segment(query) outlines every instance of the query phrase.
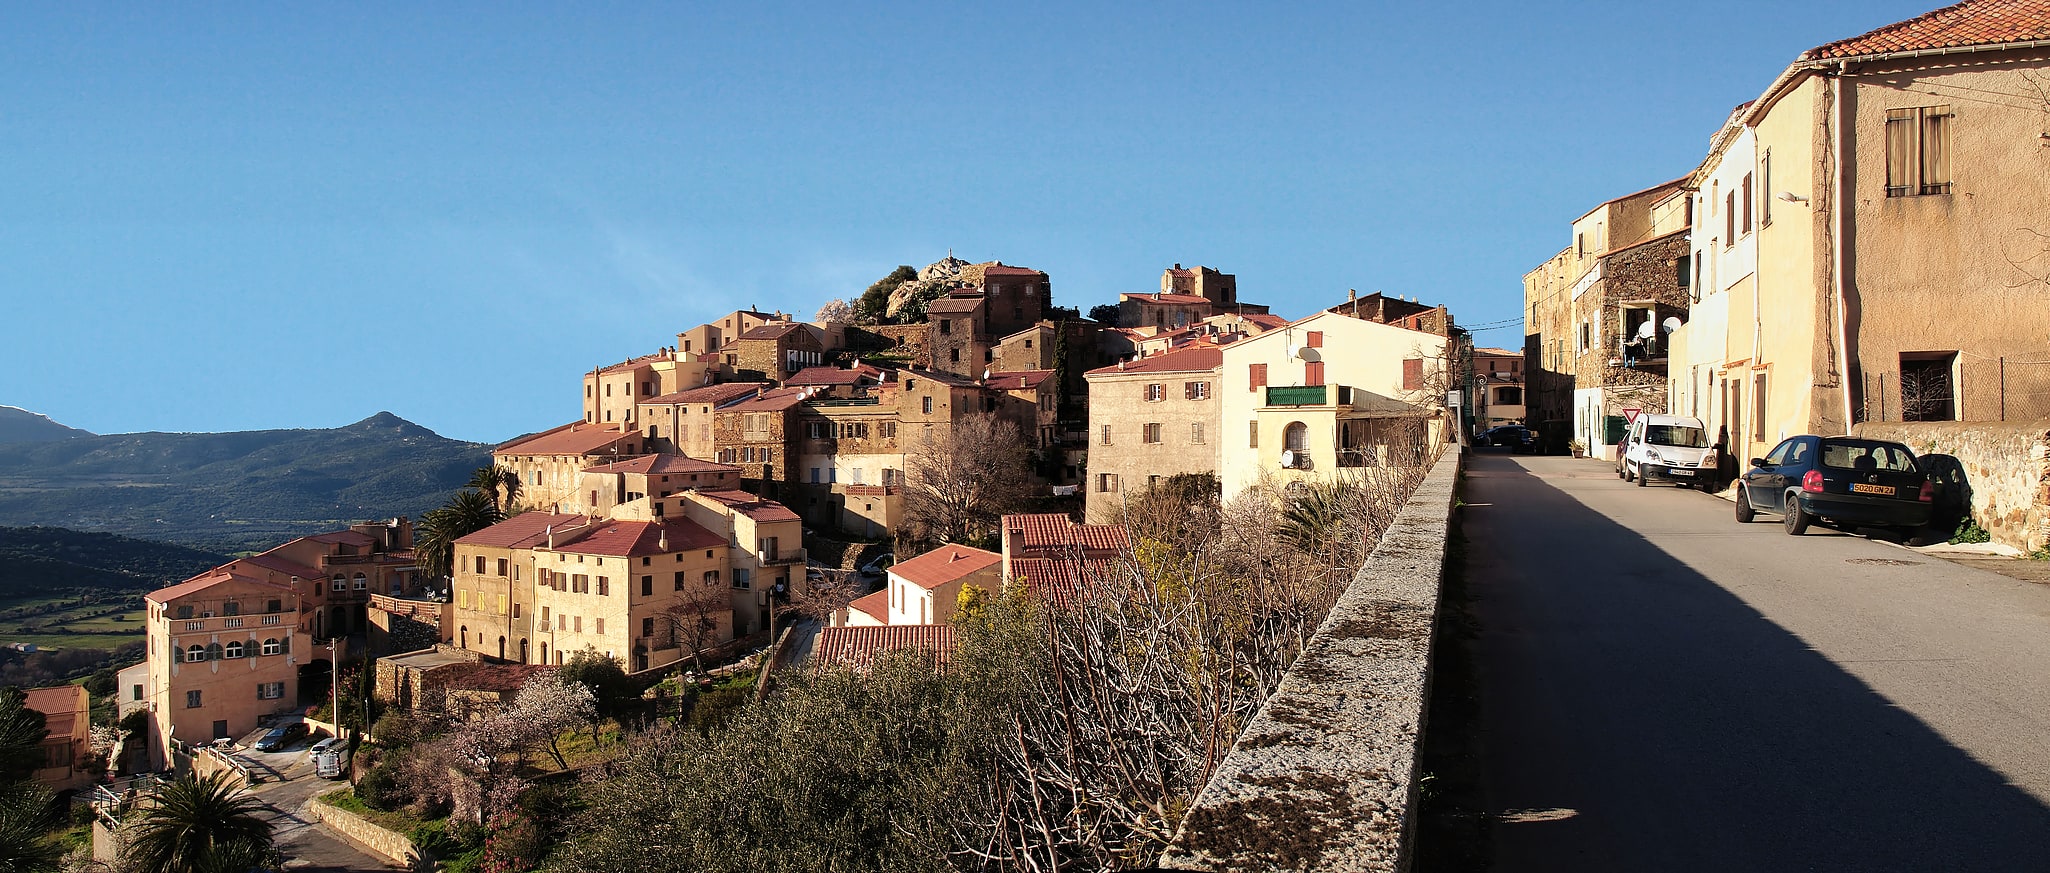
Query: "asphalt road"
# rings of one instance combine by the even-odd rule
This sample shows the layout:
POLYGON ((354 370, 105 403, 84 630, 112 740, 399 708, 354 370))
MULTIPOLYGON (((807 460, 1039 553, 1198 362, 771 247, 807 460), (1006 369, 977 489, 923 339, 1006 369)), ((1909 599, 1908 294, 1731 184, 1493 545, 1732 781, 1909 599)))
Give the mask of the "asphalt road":
POLYGON ((1498 816, 1488 830, 1494 871, 2050 871, 2050 588, 1823 529, 1789 538, 1772 515, 1740 527, 1728 502, 1696 491, 1624 484, 1606 462, 1483 453, 1471 457, 1464 511, 1481 729, 1483 803, 1498 816))
POLYGON ((388 871, 396 868, 315 821, 303 808, 312 797, 346 786, 348 782, 317 778, 306 753, 311 739, 301 739, 288 749, 277 753, 260 753, 249 747, 262 734, 259 730, 245 740, 242 756, 264 774, 265 781, 255 786, 251 792, 267 806, 267 817, 273 824, 273 838, 286 859, 283 869, 297 873, 362 873, 366 871, 388 871))

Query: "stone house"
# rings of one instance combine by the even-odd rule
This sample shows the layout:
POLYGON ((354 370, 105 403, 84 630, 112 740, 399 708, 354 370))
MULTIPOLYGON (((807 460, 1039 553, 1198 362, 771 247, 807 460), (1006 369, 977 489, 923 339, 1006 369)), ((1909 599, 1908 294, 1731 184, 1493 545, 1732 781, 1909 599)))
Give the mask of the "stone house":
POLYGON ((657 453, 589 468, 582 474, 580 487, 586 497, 583 511, 595 515, 609 514, 614 507, 654 496, 664 496, 688 489, 715 490, 737 488, 740 484, 740 469, 736 466, 701 460, 676 453, 657 453))
POLYGON ((1481 347, 1473 350, 1472 360, 1474 384, 1474 425, 1478 430, 1513 423, 1523 423, 1525 418, 1523 365, 1524 357, 1521 352, 1497 348, 1481 347))
POLYGON ((785 506, 739 490, 704 490, 684 492, 676 500, 676 510, 710 531, 724 533, 730 565, 726 577, 729 588, 730 635, 743 636, 768 628, 771 610, 784 603, 805 584, 806 553, 800 516, 785 506))
POLYGON ((765 392, 760 396, 714 409, 714 435, 718 462, 739 466, 744 485, 751 483, 763 497, 776 498, 790 490, 788 486, 798 481, 794 472, 795 453, 793 444, 798 410, 808 392, 804 388, 779 388, 765 392))
POLYGON ((1045 451, 1056 447, 1060 396, 1056 370, 1047 369, 991 373, 983 385, 996 394, 998 414, 1011 421, 1030 448, 1045 451))
POLYGON ((768 380, 781 382, 802 369, 823 363, 825 349, 821 332, 808 324, 793 322, 772 322, 750 329, 731 342, 721 351, 729 360, 736 379, 744 381, 768 380))
POLYGON ((556 511, 579 511, 583 506, 580 484, 582 471, 591 467, 643 454, 643 437, 627 423, 601 424, 573 422, 540 433, 516 438, 493 448, 493 460, 497 467, 514 472, 522 484, 520 499, 527 506, 552 508, 556 511))
POLYGON ((1089 521, 1108 521, 1130 494, 1135 494, 1173 474, 1218 473, 1222 440, 1221 369, 1223 355, 1218 348, 1203 346, 1179 350, 1089 371, 1085 376, 1090 389, 1088 479, 1084 486, 1089 521))
POLYGON ((533 550, 558 535, 566 539, 593 523, 587 515, 529 511, 456 540, 450 594, 452 621, 444 625, 445 639, 456 648, 483 656, 526 663, 547 663, 545 654, 535 658, 542 644, 535 636, 537 566, 533 550))
POLYGON ((645 451, 678 453, 698 458, 715 458, 717 450, 714 434, 714 410, 722 406, 757 396, 771 386, 765 382, 731 382, 705 386, 647 398, 639 404, 636 419, 642 430, 642 447, 645 451))
POLYGON ((723 352, 728 342, 755 328, 771 322, 784 320, 780 313, 766 313, 751 310, 738 310, 711 322, 700 325, 677 335, 676 351, 682 355, 693 356, 723 352))
POLYGON ((988 301, 980 296, 960 295, 939 298, 929 304, 927 310, 928 323, 931 327, 929 335, 930 353, 934 368, 972 378, 989 368, 994 361, 995 338, 989 328, 988 301))
POLYGON ((1175 330, 1189 327, 1200 322, 1214 314, 1213 302, 1201 296, 1163 293, 1141 293, 1137 294, 1119 294, 1119 326, 1129 328, 1156 328, 1164 330, 1175 330))
POLYGON ((728 370, 715 360, 702 360, 695 356, 687 356, 666 348, 657 353, 594 370, 583 377, 583 420, 587 423, 637 423, 641 405, 651 398, 709 384, 729 374, 728 370))
POLYGON ((1216 305, 1234 305, 1238 303, 1235 275, 1223 273, 1207 267, 1199 266, 1187 270, 1177 263, 1162 273, 1159 293, 1166 295, 1182 295, 1200 297, 1216 305))

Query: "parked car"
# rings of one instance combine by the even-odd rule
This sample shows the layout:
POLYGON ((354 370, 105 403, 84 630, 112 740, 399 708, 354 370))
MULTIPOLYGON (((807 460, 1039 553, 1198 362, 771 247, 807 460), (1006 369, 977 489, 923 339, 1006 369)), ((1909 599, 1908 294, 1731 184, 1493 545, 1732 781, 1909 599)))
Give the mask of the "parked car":
POLYGON ((351 754, 348 745, 339 738, 329 737, 317 741, 309 748, 308 755, 314 766, 316 775, 322 778, 334 779, 343 777, 347 772, 351 754))
POLYGON ((303 722, 293 722, 273 728, 253 745, 257 751, 273 752, 284 749, 308 735, 308 726, 303 722))
POLYGON ((1657 414, 1639 414, 1630 425, 1619 450, 1618 475, 1643 487, 1653 480, 1672 482, 1685 487, 1714 480, 1718 460, 1704 424, 1698 418, 1657 414))
POLYGON ((1748 524, 1758 512, 1781 514, 1787 534, 1800 536, 1813 522, 1846 529, 1862 526, 1914 531, 1929 523, 1936 489, 1933 480, 1922 470, 1912 451, 1900 443, 1844 437, 1799 436, 1784 440, 1763 458, 1751 459, 1749 470, 1740 477, 1735 502, 1736 521, 1748 524))
POLYGON ((894 565, 894 554, 889 551, 880 555, 858 568, 858 573, 865 577, 878 577, 884 575, 890 567, 894 565))
POLYGON ((1523 425, 1502 425, 1484 431, 1476 438, 1476 444, 1483 446, 1506 446, 1517 452, 1526 452, 1532 450, 1536 443, 1536 435, 1523 425))

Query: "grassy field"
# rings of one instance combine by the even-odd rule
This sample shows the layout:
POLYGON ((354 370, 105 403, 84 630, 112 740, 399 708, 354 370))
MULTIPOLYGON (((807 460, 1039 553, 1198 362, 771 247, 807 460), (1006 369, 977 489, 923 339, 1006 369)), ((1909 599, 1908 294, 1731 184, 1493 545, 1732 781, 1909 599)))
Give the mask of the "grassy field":
MULTIPOLYGON (((97 603, 25 617, 0 618, 0 644, 31 643, 43 648, 72 649, 112 649, 122 644, 143 641, 145 637, 144 613, 139 607, 114 614, 91 616, 86 614, 108 609, 115 604, 97 603), (24 625, 33 625, 35 629, 28 631, 19 630, 24 625), (57 632, 58 628, 69 629, 70 633, 57 632), (117 621, 117 615, 127 621, 117 621)), ((75 603, 76 596, 43 598, 23 598, 0 601, 0 611, 22 607, 59 606, 75 603)))

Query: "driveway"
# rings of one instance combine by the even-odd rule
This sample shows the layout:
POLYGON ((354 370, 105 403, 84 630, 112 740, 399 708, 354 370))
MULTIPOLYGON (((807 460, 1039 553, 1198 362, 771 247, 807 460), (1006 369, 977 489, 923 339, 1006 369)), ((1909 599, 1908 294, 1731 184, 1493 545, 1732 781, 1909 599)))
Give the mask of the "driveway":
MULTIPOLYGON (((239 756, 252 763, 265 780, 251 790, 269 809, 277 845, 287 858, 284 869, 309 873, 341 873, 345 871, 385 871, 399 868, 364 850, 315 821, 303 811, 306 803, 316 796, 347 785, 346 781, 317 778, 306 753, 312 739, 302 739, 287 749, 272 753, 257 752, 246 743, 239 756)), ((251 744, 260 733, 248 738, 251 744)))
POLYGON ((1469 609, 1480 627, 1474 643, 1484 801, 1495 817, 1488 831, 1494 871, 1805 871, 2050 870, 2050 588, 1823 529, 1790 538, 1771 519, 1738 526, 1729 503, 1695 491, 1623 484, 1607 462, 1481 453, 1474 455, 1465 484, 1469 609))

